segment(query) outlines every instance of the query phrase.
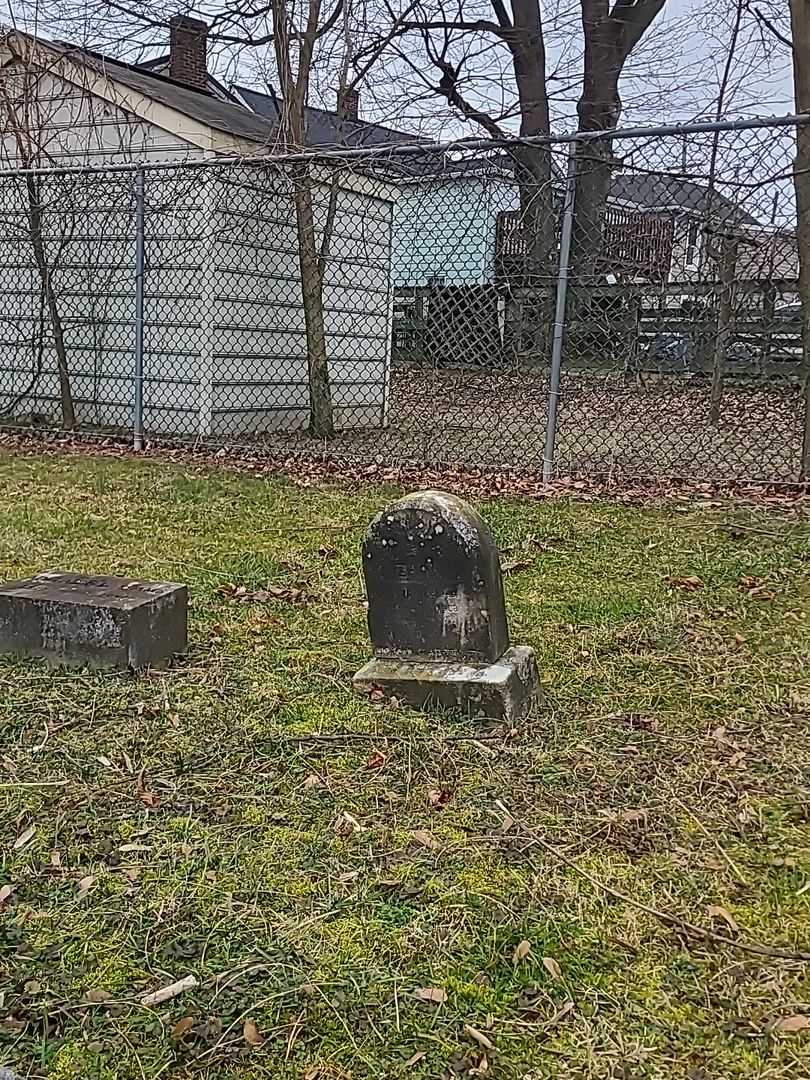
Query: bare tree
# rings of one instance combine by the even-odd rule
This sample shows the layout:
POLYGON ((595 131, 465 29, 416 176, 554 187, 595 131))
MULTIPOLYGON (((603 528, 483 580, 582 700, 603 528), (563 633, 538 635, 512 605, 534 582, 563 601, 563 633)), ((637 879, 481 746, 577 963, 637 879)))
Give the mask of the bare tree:
MULTIPOLYGON (((734 276, 737 246, 732 236, 722 235, 712 253, 719 267, 717 298, 718 311, 712 362, 712 385, 710 399, 710 419, 715 425, 719 424, 723 400, 727 348, 730 328, 734 310, 733 299, 734 276)), ((734 0, 727 40, 726 54, 719 83, 713 118, 719 122, 723 117, 729 93, 732 74, 744 16, 748 6, 748 0, 734 0)), ((713 218, 721 133, 716 129, 712 136, 704 219, 705 243, 701 246, 699 261, 702 267, 710 248, 709 241, 713 233, 713 218)))
MULTIPOLYGON (((26 170, 34 170, 48 163, 47 143, 50 117, 43 114, 40 86, 47 73, 18 48, 14 34, 7 34, 1 39, 10 57, 0 77, 0 128, 11 134, 15 154, 14 165, 26 170)), ((55 355, 59 383, 62 426, 68 430, 75 428, 76 418, 63 324, 54 278, 61 248, 58 237, 53 239, 53 250, 48 250, 45 227, 45 181, 32 171, 28 171, 23 178, 26 231, 40 283, 44 309, 47 313, 55 355)), ((62 221, 72 222, 72 218, 61 216, 62 221)))
MULTIPOLYGON (((614 0, 612 8, 607 0, 581 0, 581 9, 584 50, 582 91, 577 104, 578 127, 581 132, 596 133, 609 131, 618 126, 622 109, 619 81, 628 58, 664 7, 665 0, 614 0)), ((605 209, 610 189, 613 166, 613 140, 601 137, 578 144, 578 153, 575 204, 577 209, 572 239, 571 270, 580 281, 595 277, 597 258, 601 252, 605 209)))
MULTIPOLYGON (((550 132, 549 102, 546 86, 546 62, 544 32, 537 0, 513 0, 511 17, 503 0, 493 0, 492 9, 496 20, 464 20, 463 0, 459 0, 458 7, 453 18, 426 19, 408 25, 421 31, 426 51, 440 78, 433 89, 466 119, 478 125, 493 138, 502 139, 509 135, 502 118, 495 116, 467 100, 462 87, 463 63, 454 64, 449 57, 453 42, 452 31, 492 34, 508 48, 517 96, 520 136, 548 136, 550 132), (437 42, 437 31, 442 33, 440 48, 437 42)), ((550 153, 545 147, 525 145, 510 148, 520 193, 522 216, 527 243, 528 270, 533 276, 551 274, 554 245, 551 184, 552 170, 550 153)))
MULTIPOLYGON (((468 121, 476 124, 494 138, 510 134, 508 123, 517 116, 520 136, 550 136, 550 96, 580 86, 577 109, 579 131, 597 133, 609 131, 618 124, 622 107, 618 85, 628 59, 664 6, 665 0, 612 0, 578 0, 583 52, 573 63, 562 72, 548 71, 546 31, 540 0, 511 0, 509 10, 504 0, 491 0, 491 17, 469 17, 461 0, 451 12, 441 0, 437 6, 422 10, 421 17, 403 22, 403 31, 419 31, 430 60, 440 76, 433 89, 468 121), (495 40, 508 50, 517 102, 493 113, 463 91, 469 54, 461 47, 459 59, 453 59, 453 43, 464 36, 495 40)), ((601 249, 604 212, 610 186, 612 163, 612 140, 601 138, 580 145, 577 175, 577 218, 574 232, 572 262, 580 277, 593 273, 597 255, 601 249)), ((549 149, 535 146, 512 148, 532 271, 549 267, 553 255, 554 237, 551 191, 552 164, 549 149)))
MULTIPOLYGON (((382 37, 356 58, 350 17, 352 9, 351 0, 337 0, 331 12, 324 19, 321 0, 308 0, 305 18, 300 26, 296 19, 293 0, 272 0, 272 42, 280 93, 280 126, 281 144, 284 149, 303 150, 307 142, 307 105, 318 43, 337 32, 340 53, 338 79, 338 122, 346 119, 346 99, 358 86, 392 39, 397 28, 382 37)), ((293 163, 291 172, 297 224, 299 261, 307 338, 310 406, 309 432, 312 437, 326 439, 334 437, 334 421, 324 318, 324 287, 340 188, 340 177, 336 168, 332 171, 326 215, 319 247, 314 212, 314 166, 310 160, 293 163)))
MULTIPOLYGON (((292 177, 298 239, 298 251, 307 340, 310 408, 309 434, 314 438, 329 439, 334 436, 334 421, 326 343, 323 294, 326 260, 318 250, 314 211, 312 165, 307 160, 293 164, 292 177)), ((272 0, 273 45, 281 95, 281 139, 285 149, 302 149, 306 143, 306 109, 314 52, 318 38, 337 21, 342 8, 339 1, 323 27, 321 23, 321 0, 309 0, 304 26, 298 27, 287 0, 272 0), (294 54, 298 61, 294 69, 294 54)))

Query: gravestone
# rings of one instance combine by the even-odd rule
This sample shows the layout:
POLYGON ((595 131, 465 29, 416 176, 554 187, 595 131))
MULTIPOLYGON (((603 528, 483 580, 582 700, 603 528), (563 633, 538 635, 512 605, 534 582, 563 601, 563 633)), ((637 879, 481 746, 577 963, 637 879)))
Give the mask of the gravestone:
POLYGON ((376 517, 367 531, 362 556, 368 603, 368 622, 374 658, 355 675, 354 685, 363 692, 375 688, 417 707, 435 704, 461 708, 476 716, 515 719, 526 713, 537 691, 537 668, 533 651, 525 646, 510 647, 498 550, 487 524, 474 509, 458 497, 435 491, 425 491, 402 498, 376 517))
POLYGON ((136 669, 165 663, 176 653, 184 652, 187 644, 187 588, 181 584, 143 581, 116 577, 88 576, 58 572, 44 572, 32 578, 0 585, 0 653, 43 658, 54 664, 117 669, 136 669))

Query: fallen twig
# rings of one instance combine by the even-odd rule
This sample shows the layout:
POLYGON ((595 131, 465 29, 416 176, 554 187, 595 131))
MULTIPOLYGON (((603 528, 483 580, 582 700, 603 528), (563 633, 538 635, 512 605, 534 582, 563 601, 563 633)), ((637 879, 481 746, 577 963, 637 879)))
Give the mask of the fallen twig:
POLYGON ((70 780, 65 780, 30 782, 6 782, 0 783, 0 790, 21 789, 47 787, 59 787, 68 785, 70 780))
POLYGON ((192 989, 198 985, 198 980, 194 975, 189 975, 156 991, 143 995, 140 999, 140 1005, 151 1006, 159 1004, 178 996, 188 990, 192 989))
MULTIPOLYGON (((355 740, 360 741, 387 741, 429 744, 439 742, 443 743, 470 742, 475 743, 506 742, 502 735, 491 736, 470 734, 453 736, 421 735, 416 734, 402 735, 394 733, 340 732, 338 733, 316 733, 292 735, 266 739, 266 743, 276 743, 285 744, 307 742, 338 742, 355 740)), ((546 742, 536 744, 546 746, 546 742)))
POLYGON ((502 801, 496 799, 496 805, 501 813, 508 815, 538 846, 572 869, 596 888, 616 899, 648 914, 692 937, 711 941, 757 955, 795 961, 810 962, 810 952, 789 950, 753 942, 738 940, 697 925, 670 913, 645 904, 604 883, 582 868, 577 862, 549 843, 505 806, 502 801))

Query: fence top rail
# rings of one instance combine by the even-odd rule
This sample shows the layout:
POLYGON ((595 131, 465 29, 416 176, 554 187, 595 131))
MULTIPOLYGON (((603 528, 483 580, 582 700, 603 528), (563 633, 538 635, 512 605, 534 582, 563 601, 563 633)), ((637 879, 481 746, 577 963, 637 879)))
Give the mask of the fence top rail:
POLYGON ((312 148, 302 152, 280 153, 269 152, 252 155, 212 157, 165 161, 134 161, 116 164, 92 163, 62 166, 8 167, 0 168, 0 179, 10 177, 76 175, 105 173, 118 174, 215 169, 242 166, 269 168, 278 165, 312 162, 337 163, 344 161, 375 163, 407 157, 426 157, 470 150, 506 149, 519 146, 561 146, 573 143, 590 143, 602 140, 650 138, 696 134, 796 127, 810 123, 810 113, 719 121, 698 121, 669 125, 656 125, 609 129, 604 131, 563 133, 549 136, 519 136, 498 139, 474 137, 431 143, 414 142, 381 147, 343 148, 312 148))

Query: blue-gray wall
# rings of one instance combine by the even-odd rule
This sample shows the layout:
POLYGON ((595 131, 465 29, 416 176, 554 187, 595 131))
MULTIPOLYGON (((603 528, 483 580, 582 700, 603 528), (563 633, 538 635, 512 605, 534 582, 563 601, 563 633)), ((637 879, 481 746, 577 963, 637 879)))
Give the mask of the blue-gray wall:
POLYGON ((432 278, 440 278, 447 285, 483 283, 492 281, 497 213, 503 210, 516 209, 519 205, 517 187, 511 182, 490 177, 472 176, 463 178, 434 178, 416 183, 403 183, 394 210, 392 253, 392 282, 394 286, 423 286, 432 278))

